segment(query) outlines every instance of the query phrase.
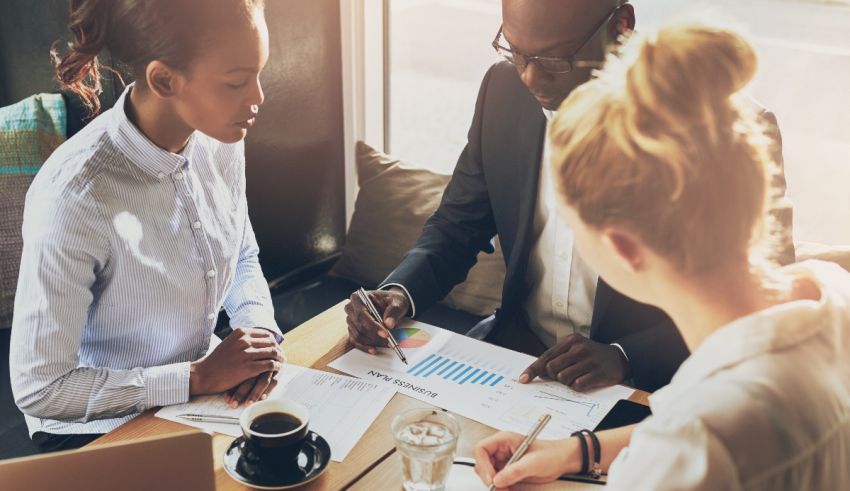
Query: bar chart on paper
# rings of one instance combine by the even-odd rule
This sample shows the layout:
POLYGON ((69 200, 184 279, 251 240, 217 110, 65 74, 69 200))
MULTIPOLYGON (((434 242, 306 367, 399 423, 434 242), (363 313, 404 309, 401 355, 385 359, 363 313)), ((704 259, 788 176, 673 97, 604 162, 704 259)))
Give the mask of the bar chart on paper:
POLYGON ((593 428, 619 399, 627 398, 632 390, 621 385, 582 394, 559 383, 537 379, 527 384, 518 383, 517 378, 536 358, 418 322, 410 321, 394 329, 393 334, 408 357, 410 365, 404 365, 388 350, 381 350, 378 355, 371 355, 355 350, 350 351, 330 364, 332 368, 372 381, 388 384, 401 393, 499 429, 525 433, 543 413, 549 413, 553 418, 539 437, 546 439, 566 438, 580 428, 593 428))
POLYGON ((408 369, 406 373, 415 377, 426 379, 440 379, 460 385, 476 385, 488 387, 496 387, 505 379, 507 370, 503 367, 494 366, 494 364, 480 365, 476 362, 450 352, 431 353, 408 369))

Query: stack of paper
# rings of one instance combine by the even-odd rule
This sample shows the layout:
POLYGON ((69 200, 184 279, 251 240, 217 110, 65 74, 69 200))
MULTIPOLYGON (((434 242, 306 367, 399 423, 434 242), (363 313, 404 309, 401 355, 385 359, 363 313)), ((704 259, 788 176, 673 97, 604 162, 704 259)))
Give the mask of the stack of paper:
MULTIPOLYGON (((270 393, 269 398, 293 400, 306 406, 310 412, 310 428, 329 442, 333 461, 342 461, 395 394, 393 389, 377 383, 292 365, 285 365, 280 375, 278 386, 270 393)), ((241 428, 236 424, 204 423, 190 422, 177 416, 184 413, 220 416, 239 417, 244 408, 230 408, 221 395, 194 398, 188 403, 165 407, 156 413, 157 417, 201 428, 205 430, 237 436, 241 434, 241 428)))

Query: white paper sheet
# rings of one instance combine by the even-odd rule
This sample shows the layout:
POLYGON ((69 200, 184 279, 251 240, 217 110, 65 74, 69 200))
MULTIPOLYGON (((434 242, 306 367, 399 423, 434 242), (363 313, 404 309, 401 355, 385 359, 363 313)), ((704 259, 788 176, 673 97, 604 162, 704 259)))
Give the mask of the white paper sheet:
POLYGON ((330 363, 331 367, 354 376, 388 385, 402 393, 499 429, 526 434, 542 413, 549 412, 553 418, 539 437, 545 439, 565 438, 578 429, 593 429, 618 400, 628 398, 634 390, 620 385, 582 394, 556 382, 535 381, 529 384, 519 384, 517 378, 536 358, 418 322, 408 320, 393 331, 409 362, 405 366, 389 348, 378 350, 377 356, 353 350, 330 363))
MULTIPOLYGON (((392 389, 377 383, 292 365, 285 365, 281 373, 278 385, 268 399, 286 399, 296 401, 306 406, 310 412, 310 429, 325 438, 331 446, 332 460, 339 462, 343 460, 377 417, 396 392, 392 389)), ((215 432, 236 436, 241 435, 241 428, 235 424, 201 423, 188 421, 176 416, 183 413, 238 417, 245 408, 229 408, 221 395, 194 398, 188 403, 164 407, 156 413, 157 417, 215 432)))

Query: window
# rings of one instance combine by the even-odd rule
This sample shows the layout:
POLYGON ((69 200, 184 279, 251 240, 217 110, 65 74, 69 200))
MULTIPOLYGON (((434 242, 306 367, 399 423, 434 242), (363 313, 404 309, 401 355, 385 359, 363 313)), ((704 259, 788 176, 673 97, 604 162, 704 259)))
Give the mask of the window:
POLYGON ((390 0, 389 40, 390 44, 389 151, 415 165, 420 165, 435 171, 450 174, 464 146, 481 80, 488 67, 498 59, 490 45, 501 21, 501 2, 497 0, 390 0))
MULTIPOLYGON (((750 92, 777 115, 783 135, 787 182, 795 210, 795 239, 850 245, 850 112, 846 97, 850 81, 850 0, 747 0, 634 0, 640 30, 678 15, 706 11, 716 12, 722 18, 736 22, 749 33, 759 53, 761 70, 750 92)), ((500 23, 501 0, 388 0, 389 53, 387 131, 386 149, 397 157, 438 172, 450 173, 465 143, 479 85, 487 68, 497 59, 489 44, 500 23)))

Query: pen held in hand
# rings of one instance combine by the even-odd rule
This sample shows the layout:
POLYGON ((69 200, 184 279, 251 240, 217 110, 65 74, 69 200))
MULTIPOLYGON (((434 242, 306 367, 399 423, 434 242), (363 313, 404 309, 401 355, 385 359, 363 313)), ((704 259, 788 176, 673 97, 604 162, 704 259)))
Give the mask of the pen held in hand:
POLYGON ((392 348, 396 353, 402 362, 406 365, 408 364, 406 358, 397 342, 389 329, 386 328, 380 315, 374 305, 369 298, 366 290, 361 287, 356 292, 357 296, 365 306, 371 317, 377 322, 387 335, 387 338, 392 348))
MULTIPOLYGON (((533 443, 546 425, 551 419, 551 414, 546 413, 541 415, 536 423, 525 437, 517 449, 503 468, 507 467, 519 460, 533 443)), ((497 488, 492 484, 488 487, 488 491, 493 491, 497 488)))

